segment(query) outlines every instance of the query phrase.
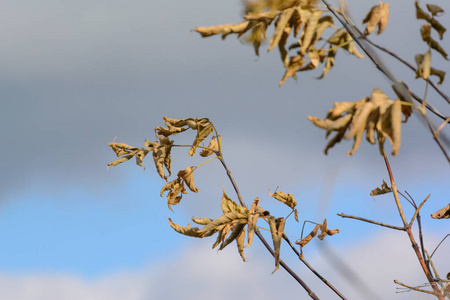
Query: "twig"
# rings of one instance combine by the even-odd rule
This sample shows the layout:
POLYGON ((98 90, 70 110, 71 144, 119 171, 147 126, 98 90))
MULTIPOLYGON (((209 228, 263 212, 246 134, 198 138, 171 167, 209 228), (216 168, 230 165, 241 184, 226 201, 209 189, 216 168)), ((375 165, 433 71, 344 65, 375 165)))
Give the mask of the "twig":
MULTIPOLYGON (((401 57, 389 50, 375 43, 367 38, 367 36, 361 36, 361 37, 373 46, 386 53, 397 59, 399 61, 408 67, 413 71, 416 72, 416 68, 405 60, 401 58, 401 57)), ((428 78, 427 79, 421 78, 423 79, 429 83, 449 104, 450 102, 450 98, 442 91, 437 87, 435 83, 428 78)))
POLYGON ((434 265, 434 264, 431 258, 426 250, 425 251, 425 252, 427 256, 428 261, 429 261, 432 268, 435 276, 434 277, 436 278, 436 282, 441 286, 441 288, 443 287, 442 280, 441 280, 438 272, 434 265))
MULTIPOLYGON (((280 259, 279 263, 303 288, 308 294, 312 299, 319 300, 319 298, 315 294, 301 278, 291 269, 289 267, 286 263, 280 259)), ((242 206, 246 206, 243 200, 236 183, 234 179, 223 158, 221 151, 219 149, 216 154, 223 166, 234 188, 240 203, 242 206)), ((258 228, 255 228, 255 233, 264 245, 269 252, 275 257, 275 252, 267 242, 261 233, 258 228)))
POLYGON ((394 284, 395 283, 404 287, 420 292, 429 294, 434 295, 435 295, 435 293, 431 291, 428 291, 414 287, 407 285, 402 283, 397 280, 394 280, 394 284))
POLYGON ((343 217, 344 218, 348 218, 355 219, 366 222, 381 226, 397 230, 403 231, 407 230, 405 229, 407 228, 398 226, 390 225, 376 221, 371 220, 356 216, 349 215, 342 213, 336 215, 343 217))
POLYGON ((433 257, 434 254, 439 247, 445 239, 449 236, 450 236, 450 234, 447 234, 441 241, 437 246, 435 249, 432 253, 430 257, 433 257))
POLYGON ((283 233, 283 238, 288 244, 301 261, 303 262, 308 269, 312 272, 325 284, 338 295, 341 299, 346 300, 345 296, 344 296, 330 283, 313 268, 305 259, 303 255, 299 253, 295 247, 293 246, 288 237, 284 234, 283 233))
MULTIPOLYGON (((358 34, 361 38, 363 35, 356 26, 354 26, 350 19, 348 19, 343 13, 344 21, 342 20, 334 10, 332 6, 326 0, 322 0, 329 10, 343 26, 350 35, 355 42, 363 51, 366 54, 376 67, 378 69, 391 81, 393 89, 399 98, 403 101, 407 102, 412 103, 411 95, 407 87, 403 82, 399 82, 389 70, 381 61, 377 56, 375 52, 370 50, 370 44, 363 45, 362 41, 355 35, 358 34)), ((426 115, 421 114, 425 120, 436 142, 440 148, 449 163, 450 163, 450 157, 443 146, 439 138, 435 136, 434 131, 426 115)))
POLYGON ((393 176, 389 162, 386 155, 384 151, 382 152, 391 183, 391 187, 397 207, 401 218, 412 245, 412 246, 424 273, 434 292, 433 294, 440 300, 445 300, 441 293, 430 273, 422 255, 412 233, 411 229, 408 225, 400 202, 396 185, 393 176))
POLYGON ((418 218, 418 221, 420 217, 419 216, 419 211, 428 199, 429 199, 430 195, 431 194, 429 194, 416 209, 416 210, 408 226, 411 227, 416 217, 418 218))

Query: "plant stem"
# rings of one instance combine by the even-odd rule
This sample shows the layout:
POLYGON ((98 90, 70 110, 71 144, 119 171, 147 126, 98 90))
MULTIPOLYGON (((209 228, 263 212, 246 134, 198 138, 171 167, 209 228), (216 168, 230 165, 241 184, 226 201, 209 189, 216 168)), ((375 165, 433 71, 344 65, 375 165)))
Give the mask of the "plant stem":
POLYGON ((385 224, 380 222, 371 220, 356 216, 349 215, 342 213, 337 215, 343 218, 350 218, 366 222, 381 226, 397 230, 404 231, 406 230, 405 227, 401 227, 392 225, 385 224))
MULTIPOLYGON (((303 288, 308 294, 312 299, 319 300, 319 298, 315 294, 299 276, 291 269, 289 267, 286 263, 280 259, 279 263, 303 288)), ((215 153, 222 164, 231 182, 239 200, 241 206, 246 206, 243 200, 236 183, 234 179, 223 158, 221 151, 220 150, 215 153)), ((255 228, 255 233, 264 245, 269 252, 275 257, 275 252, 267 242, 261 233, 258 228, 255 228)))
POLYGON ((433 278, 428 269, 423 257, 417 244, 415 240, 412 232, 410 227, 407 222, 400 202, 399 197, 398 191, 394 180, 390 165, 386 155, 383 150, 383 155, 391 183, 391 186, 394 197, 400 217, 401 217, 403 224, 410 240, 415 253, 418 259, 424 273, 434 292, 432 293, 440 300, 445 300, 441 293, 433 278))

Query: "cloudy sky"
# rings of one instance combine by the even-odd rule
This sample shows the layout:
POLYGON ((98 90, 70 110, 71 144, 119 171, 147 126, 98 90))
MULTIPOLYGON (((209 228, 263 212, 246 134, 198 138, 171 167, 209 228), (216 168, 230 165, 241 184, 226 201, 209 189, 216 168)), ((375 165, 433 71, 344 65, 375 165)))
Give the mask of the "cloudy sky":
MULTIPOLYGON (((147 161, 145 171, 131 162, 106 170, 106 164, 116 158, 107 145, 118 135, 117 141, 141 147, 145 139, 154 140, 154 128, 163 124, 162 116, 177 118, 209 117, 223 137, 224 156, 248 204, 258 196, 262 205, 276 215, 283 216, 290 212, 269 197, 267 190, 278 188, 294 195, 299 204, 300 219, 321 222, 327 217, 330 228, 340 228, 341 232, 324 242, 314 241, 305 250, 305 257, 350 299, 424 299, 411 293, 396 294, 395 279, 415 286, 425 282, 412 252, 408 238, 402 233, 335 216, 341 212, 401 225, 391 195, 371 198, 370 191, 388 177, 377 146, 363 144, 353 157, 345 156, 352 143, 345 142, 334 147, 326 157, 323 153, 326 142, 323 130, 314 127, 307 119, 309 115, 323 117, 335 101, 357 101, 369 95, 376 86, 394 98, 388 81, 367 60, 339 53, 333 70, 321 81, 315 79, 322 71, 306 72, 278 87, 283 71, 278 54, 262 50, 259 58, 254 55, 253 48, 229 36, 225 42, 218 37, 202 39, 192 28, 241 21, 241 1, 205 1, 80 0, 8 1, 0 2, 0 88, 2 108, 0 114, 2 171, 0 193, 0 298, 18 300, 65 299, 191 299, 202 297, 245 299, 250 296, 262 298, 297 296, 307 298, 306 294, 282 268, 273 275, 273 260, 258 240, 245 252, 249 262, 243 263, 233 245, 219 252, 210 249, 214 239, 197 240, 178 235, 167 224, 167 217, 185 226, 193 215, 218 217, 223 186, 236 201, 224 171, 216 160, 195 171, 198 194, 187 194, 172 213, 158 193, 164 182, 157 176, 151 161, 147 161)), ((432 194, 422 213, 426 246, 431 251, 450 230, 445 220, 432 220, 427 216, 449 203, 448 164, 424 125, 414 116, 403 128, 402 146, 391 162, 399 191, 407 190, 417 202, 432 194)), ((390 22, 385 33, 372 38, 413 63, 415 54, 427 51, 419 33, 422 22, 416 22, 413 2, 402 0, 391 4, 390 22)), ((335 299, 283 244, 282 256, 322 299, 335 299)), ((413 80, 416 75, 386 56, 383 61, 420 96, 424 93, 424 82, 413 80)), ((173 149, 173 173, 202 161, 188 157, 185 149, 173 149)), ((450 270, 448 240, 433 256, 443 277, 450 270)), ((353 17, 358 23, 376 1, 348 1, 353 17)), ((432 89, 428 91, 428 101, 449 115, 448 108, 432 89)), ((300 237, 301 224, 291 222, 286 230, 293 241, 300 237)), ((434 52, 434 67, 450 72, 450 65, 434 52)), ((448 1, 436 0, 448 13, 450 9, 448 1)), ((440 19, 450 29, 448 14, 440 19)), ((405 201, 405 211, 410 216, 413 212, 405 201)), ((441 88, 449 94, 448 81, 441 88)))

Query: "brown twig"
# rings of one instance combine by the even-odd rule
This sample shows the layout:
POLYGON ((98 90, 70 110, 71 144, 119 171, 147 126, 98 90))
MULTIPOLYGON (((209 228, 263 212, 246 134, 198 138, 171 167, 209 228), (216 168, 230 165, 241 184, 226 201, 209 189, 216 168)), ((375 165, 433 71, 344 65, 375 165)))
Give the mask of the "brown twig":
POLYGON ((304 263, 307 268, 312 272, 325 284, 332 290, 342 299, 346 300, 345 296, 344 296, 329 282, 322 276, 307 262, 302 254, 298 252, 298 250, 293 246, 288 237, 284 234, 283 233, 283 238, 288 244, 301 261, 304 263))
POLYGON ((409 228, 400 202, 396 185, 393 176, 389 162, 386 155, 383 150, 383 155, 391 183, 391 187, 397 207, 400 216, 404 225, 409 238, 411 242, 412 246, 424 273, 434 292, 432 293, 440 300, 445 300, 441 293, 428 269, 423 257, 417 244, 415 240, 412 232, 410 226, 409 228))
MULTIPOLYGON (((369 39, 365 36, 361 36, 361 37, 373 46, 386 53, 390 55, 402 63, 413 71, 416 72, 416 68, 405 60, 403 59, 399 56, 386 48, 383 47, 375 43, 369 39)), ((449 103, 450 103, 450 98, 442 91, 437 87, 435 83, 428 78, 427 79, 421 78, 423 79, 429 83, 436 91, 438 93, 449 103)))
POLYGON ((368 219, 356 216, 349 215, 347 214, 341 213, 336 215, 343 217, 344 218, 349 218, 358 220, 370 223, 381 226, 397 230, 404 231, 407 229, 404 227, 397 226, 386 224, 381 222, 375 221, 368 219))
MULTIPOLYGON (((289 267, 286 263, 280 259, 279 263, 303 288, 308 294, 312 299, 319 300, 319 298, 315 294, 301 278, 291 269, 289 267)), ((234 179, 223 158, 221 151, 220 150, 215 153, 222 164, 234 188, 240 203, 242 206, 246 206, 243 200, 236 183, 234 179)), ((254 232, 260 240, 273 257, 275 257, 275 252, 267 242, 257 227, 254 232)))
POLYGON ((416 217, 418 217, 418 221, 419 219, 419 211, 425 203, 429 198, 430 197, 430 193, 422 202, 419 206, 420 207, 416 207, 416 210, 408 226, 411 227, 416 217))
POLYGON ((435 293, 431 291, 428 291, 414 287, 407 285, 398 281, 399 280, 394 280, 394 284, 395 283, 404 287, 420 292, 428 294, 435 295, 435 293))

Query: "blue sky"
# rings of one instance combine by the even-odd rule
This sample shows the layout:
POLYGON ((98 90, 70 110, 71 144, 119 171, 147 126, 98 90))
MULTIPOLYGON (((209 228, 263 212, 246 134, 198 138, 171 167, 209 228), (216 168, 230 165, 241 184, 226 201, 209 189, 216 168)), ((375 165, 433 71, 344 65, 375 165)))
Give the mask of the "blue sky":
MULTIPOLYGON (((167 224, 167 217, 185 226, 193 215, 214 217, 220 214, 219 203, 223 187, 234 200, 232 188, 218 162, 214 161, 196 171, 195 180, 200 193, 186 195, 173 214, 158 193, 164 182, 157 176, 152 161, 147 161, 145 171, 131 162, 106 170, 107 163, 116 158, 106 144, 114 139, 140 147, 146 139, 153 139, 153 128, 163 124, 162 116, 177 118, 209 117, 223 136, 224 156, 248 204, 257 196, 266 209, 281 216, 290 212, 275 203, 266 192, 276 188, 293 194, 299 203, 300 219, 321 222, 326 216, 331 227, 339 227, 341 232, 327 241, 348 263, 373 267, 374 262, 367 262, 379 249, 370 246, 379 243, 386 264, 414 264, 408 255, 397 257, 399 251, 410 251, 408 239, 385 229, 337 217, 336 213, 343 212, 400 225, 391 196, 369 197, 370 191, 388 178, 377 146, 363 144, 353 157, 345 156, 352 143, 345 142, 333 148, 327 157, 322 153, 326 143, 323 131, 312 126, 306 117, 310 115, 323 117, 334 101, 357 101, 369 95, 377 86, 393 97, 389 84, 368 60, 339 53, 334 67, 322 81, 315 80, 321 72, 300 74, 298 81, 288 80, 281 89, 277 85, 284 72, 277 53, 262 52, 258 59, 250 46, 244 45, 231 36, 224 41, 219 38, 202 39, 190 30, 194 27, 241 21, 241 1, 164 2, 160 1, 44 1, 3 1, 0 5, 0 42, 2 49, 0 60, 0 91, 3 107, 0 113, 2 172, 0 194, 0 296, 4 299, 135 299, 180 298, 168 283, 176 279, 185 298, 193 298, 201 287, 195 276, 203 277, 211 288, 200 292, 218 299, 215 290, 220 284, 201 275, 209 272, 231 285, 241 280, 249 280, 249 285, 264 283, 263 295, 274 295, 278 285, 289 279, 282 270, 271 276, 273 262, 258 242, 248 251, 249 263, 241 263, 233 245, 218 255, 211 247, 212 240, 195 240, 177 235, 167 224)), ((399 190, 408 190, 418 203, 431 193, 430 202, 422 209, 430 249, 449 231, 445 221, 430 220, 427 216, 448 203, 448 165, 423 125, 414 116, 403 129, 402 144, 398 157, 390 158, 399 190)), ((415 54, 426 51, 419 35, 420 23, 414 20, 414 6, 409 0, 391 4, 391 17, 386 33, 372 38, 412 62, 415 54)), ((392 282, 398 271, 392 266, 392 279, 382 269, 364 277, 378 287, 382 298, 395 292, 392 282)), ((395 74, 422 96, 424 85, 414 80, 414 74, 389 58, 383 58, 395 74)), ((173 173, 202 160, 189 158, 184 149, 173 149, 173 173)), ((348 1, 355 20, 360 20, 375 2, 348 1)), ((316 242, 309 251, 311 260, 326 271, 331 267, 320 257, 316 242)), ((448 109, 433 91, 429 91, 429 101, 448 114, 448 109)), ((421 283, 424 279, 409 269, 397 274, 421 283)), ((435 55, 436 68, 450 71, 449 63, 435 55)), ((293 241, 298 238, 301 224, 288 229, 293 241)), ((448 272, 448 262, 441 255, 442 273, 448 272)), ((283 295, 300 291, 292 283, 283 295)), ((329 271, 333 279, 344 285, 338 274, 329 271)), ((435 1, 449 12, 450 6, 444 1, 435 1)), ((449 246, 446 242, 437 255, 448 252, 449 246)), ((310 275, 305 275, 314 287, 319 286, 310 275)), ((449 19, 444 16, 441 21, 450 29, 449 19)), ((449 94, 446 81, 442 87, 449 94)), ((295 264, 295 258, 285 258, 295 264)))

